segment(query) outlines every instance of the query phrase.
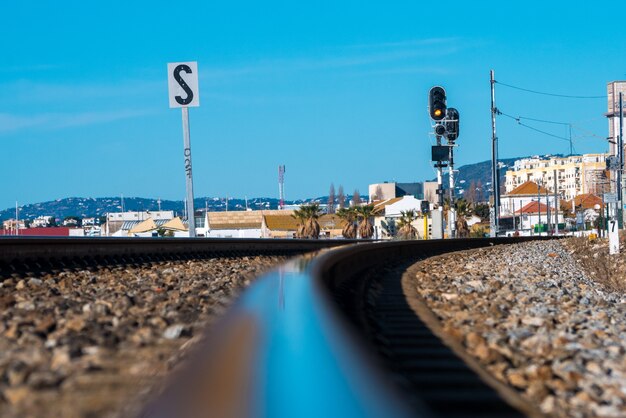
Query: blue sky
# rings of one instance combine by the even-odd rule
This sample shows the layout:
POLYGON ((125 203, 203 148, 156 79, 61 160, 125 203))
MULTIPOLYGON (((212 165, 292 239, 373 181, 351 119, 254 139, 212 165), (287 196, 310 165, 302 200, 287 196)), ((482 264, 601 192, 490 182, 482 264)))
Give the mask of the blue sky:
MULTIPOLYGON (((286 198, 291 199, 327 194, 331 182, 349 192, 357 188, 365 194, 369 183, 385 181, 420 181, 435 176, 430 163, 431 128, 427 112, 427 91, 435 84, 447 88, 448 104, 461 112, 461 131, 455 160, 460 165, 490 159, 489 69, 494 69, 500 82, 547 92, 590 96, 605 95, 607 81, 626 79, 625 26, 619 26, 599 3, 545 2, 439 2, 445 9, 412 1, 376 2, 348 1, 286 2, 205 2, 111 1, 99 4, 84 1, 40 2, 5 2, 2 6, 0 84, 0 207, 69 197, 134 196, 183 199, 185 188, 180 110, 168 108, 166 63, 180 61, 199 62, 201 107, 190 110, 195 196, 277 196, 277 165, 286 164, 286 198)), ((606 99, 577 100, 539 96, 498 85, 497 104, 507 114, 573 123, 574 148, 578 153, 607 151, 606 99)), ((498 120, 501 157, 568 152, 568 142, 531 131, 502 116, 498 120)), ((529 122, 533 127, 567 137, 567 127, 529 122)), ((625 15, 626 4, 614 2, 611 15, 625 15)))

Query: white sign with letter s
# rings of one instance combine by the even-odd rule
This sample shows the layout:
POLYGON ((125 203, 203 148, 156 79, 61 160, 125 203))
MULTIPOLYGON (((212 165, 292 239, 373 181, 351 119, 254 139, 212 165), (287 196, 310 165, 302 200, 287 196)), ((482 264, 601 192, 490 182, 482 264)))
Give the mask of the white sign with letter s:
POLYGON ((168 80, 169 102, 170 108, 191 107, 197 107, 200 105, 199 94, 197 62, 179 62, 177 63, 168 63, 168 80))

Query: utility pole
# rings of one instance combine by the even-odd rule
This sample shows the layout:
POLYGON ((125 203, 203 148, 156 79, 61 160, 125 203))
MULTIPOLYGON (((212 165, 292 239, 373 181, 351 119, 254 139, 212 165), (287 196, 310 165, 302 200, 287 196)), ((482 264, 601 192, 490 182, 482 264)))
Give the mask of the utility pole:
POLYGON ((15 212, 16 219, 15 220, 15 225, 16 235, 19 235, 19 214, 18 201, 16 201, 15 212))
POLYGON ((492 133, 492 178, 493 200, 493 215, 491 218, 490 233, 491 237, 497 237, 499 230, 499 211, 500 201, 498 161, 498 153, 496 127, 496 119, 497 109, 495 105, 495 79, 494 70, 490 70, 491 99, 491 111, 492 133))
POLYGON ((284 200, 284 183, 285 165, 279 165, 278 169, 279 197, 279 202, 278 209, 283 210, 285 205, 284 200))
POLYGON ((551 231, 550 225, 550 221, 551 223, 552 219, 550 211, 550 195, 548 191, 548 188, 546 188, 546 235, 550 235, 550 229, 551 231))
POLYGON ((554 170, 554 188, 555 210, 555 234, 558 235, 559 233, 558 219, 559 209, 559 204, 557 188, 557 170, 554 170))
POLYGON ((619 127, 618 150, 618 162, 619 166, 617 172, 617 185, 618 209, 617 213, 619 230, 623 228, 623 188, 622 179, 624 167, 624 152, 623 129, 623 93, 619 92, 619 127))
POLYGON ((538 213, 538 233, 541 237, 541 213, 540 202, 541 198, 540 187, 540 182, 541 181, 537 180, 537 184, 538 188, 537 187, 538 199, 538 209, 537 207, 538 213))

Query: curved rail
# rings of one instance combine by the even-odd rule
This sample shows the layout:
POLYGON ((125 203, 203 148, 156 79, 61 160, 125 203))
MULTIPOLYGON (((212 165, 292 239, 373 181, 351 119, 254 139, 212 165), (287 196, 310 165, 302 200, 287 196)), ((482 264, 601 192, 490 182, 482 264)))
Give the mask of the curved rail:
POLYGON ((197 351, 189 369, 183 370, 161 397, 147 407, 143 416, 156 417, 224 416, 229 417, 382 417, 433 416, 428 408, 406 402, 394 389, 389 374, 383 371, 374 355, 364 348, 363 342, 333 301, 339 288, 352 285, 352 279, 368 269, 393 259, 418 259, 448 252, 530 240, 521 237, 512 238, 417 241, 354 245, 322 252, 319 256, 305 256, 292 261, 258 280, 250 287, 197 351))
POLYGON ((230 255, 270 254, 295 255, 341 245, 357 242, 356 240, 314 240, 268 239, 164 238, 126 238, 60 237, 56 238, 28 237, 1 237, 0 242, 0 277, 15 274, 82 267, 87 268, 115 264, 140 264, 148 262, 169 259, 199 259, 230 255))

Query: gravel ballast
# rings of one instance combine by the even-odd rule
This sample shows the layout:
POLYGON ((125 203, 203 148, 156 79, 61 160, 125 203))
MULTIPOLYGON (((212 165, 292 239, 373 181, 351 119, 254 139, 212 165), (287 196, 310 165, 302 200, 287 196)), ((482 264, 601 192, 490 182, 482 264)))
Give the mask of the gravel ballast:
POLYGON ((498 246, 445 255, 421 261, 414 266, 414 285, 423 300, 439 319, 445 333, 454 338, 496 378, 514 388, 546 414, 564 417, 618 417, 626 414, 626 298, 622 292, 615 292, 588 278, 562 243, 557 240, 498 246))
POLYGON ((251 279, 283 261, 284 257, 253 256, 163 263, 144 268, 117 267, 98 271, 63 272, 39 277, 10 278, 0 282, 0 417, 30 416, 101 417, 134 415, 148 395, 157 390, 165 375, 181 361, 188 349, 198 341, 204 329, 219 316, 251 279))

